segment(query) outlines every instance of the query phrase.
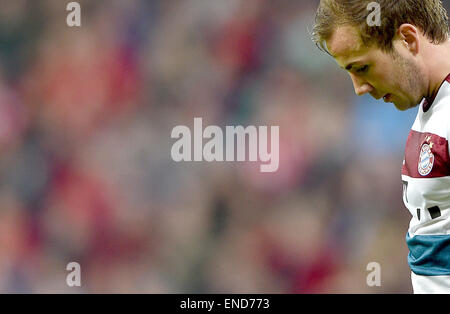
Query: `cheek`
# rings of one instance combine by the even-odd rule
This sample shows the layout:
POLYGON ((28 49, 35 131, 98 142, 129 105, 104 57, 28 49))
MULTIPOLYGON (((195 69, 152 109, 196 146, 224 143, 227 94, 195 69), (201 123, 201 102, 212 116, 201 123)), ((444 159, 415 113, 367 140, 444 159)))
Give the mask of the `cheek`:
POLYGON ((386 57, 378 59, 377 65, 374 70, 374 78, 378 83, 380 85, 387 88, 392 87, 402 80, 401 79, 403 72, 400 66, 392 61, 392 60, 386 57))
POLYGON ((383 70, 373 73, 371 80, 372 82, 372 86, 377 90, 381 92, 384 91, 388 90, 393 87, 392 86, 392 76, 388 73, 383 70))
POLYGON ((405 74, 402 68, 393 66, 392 66, 382 68, 378 74, 378 81, 380 88, 381 88, 389 92, 393 92, 404 89, 406 83, 405 78, 405 74))

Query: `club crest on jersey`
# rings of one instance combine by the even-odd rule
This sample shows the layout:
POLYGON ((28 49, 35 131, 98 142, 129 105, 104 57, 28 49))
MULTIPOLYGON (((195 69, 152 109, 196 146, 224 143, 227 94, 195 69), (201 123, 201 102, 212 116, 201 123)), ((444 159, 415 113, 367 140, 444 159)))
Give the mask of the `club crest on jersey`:
POLYGON ((418 171, 420 175, 424 176, 428 175, 431 171, 433 167, 434 161, 434 155, 431 150, 432 147, 433 146, 427 143, 423 143, 420 153, 418 167, 418 171))

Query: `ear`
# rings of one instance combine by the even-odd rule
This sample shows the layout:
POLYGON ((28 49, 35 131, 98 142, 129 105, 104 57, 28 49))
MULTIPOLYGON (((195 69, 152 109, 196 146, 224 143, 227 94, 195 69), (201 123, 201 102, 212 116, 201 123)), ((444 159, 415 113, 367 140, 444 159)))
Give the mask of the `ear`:
POLYGON ((402 24, 398 29, 397 34, 398 38, 403 46, 414 55, 418 55, 420 47, 419 32, 418 28, 413 25, 409 24, 402 24))

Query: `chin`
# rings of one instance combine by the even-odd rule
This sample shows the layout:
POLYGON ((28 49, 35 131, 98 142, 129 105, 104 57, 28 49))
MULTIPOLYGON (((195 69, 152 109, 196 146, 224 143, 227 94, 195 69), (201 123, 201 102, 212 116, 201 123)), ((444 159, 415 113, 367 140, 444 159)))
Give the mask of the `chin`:
POLYGON ((395 107, 399 110, 401 111, 405 111, 409 109, 413 108, 417 106, 417 104, 411 105, 413 104, 407 103, 394 103, 395 107))
POLYGON ((402 107, 395 105, 396 108, 400 111, 405 111, 410 108, 406 107, 402 107))

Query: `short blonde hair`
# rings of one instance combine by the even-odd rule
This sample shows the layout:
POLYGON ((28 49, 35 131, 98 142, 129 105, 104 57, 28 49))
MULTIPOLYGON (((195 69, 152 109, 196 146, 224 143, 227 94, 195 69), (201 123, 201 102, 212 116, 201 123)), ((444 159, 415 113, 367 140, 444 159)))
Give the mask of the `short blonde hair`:
POLYGON ((398 29, 402 24, 407 23, 411 24, 419 28, 430 41, 436 44, 442 43, 448 40, 449 30, 447 10, 443 7, 441 0, 377 0, 376 3, 380 4, 381 12, 381 26, 370 26, 367 22, 367 18, 372 11, 368 10, 369 5, 374 0, 321 0, 317 11, 313 33, 313 40, 319 48, 327 52, 326 41, 330 38, 337 27, 345 25, 355 26, 358 30, 363 44, 370 46, 374 45, 387 52, 392 51, 393 47, 392 41, 398 29))

